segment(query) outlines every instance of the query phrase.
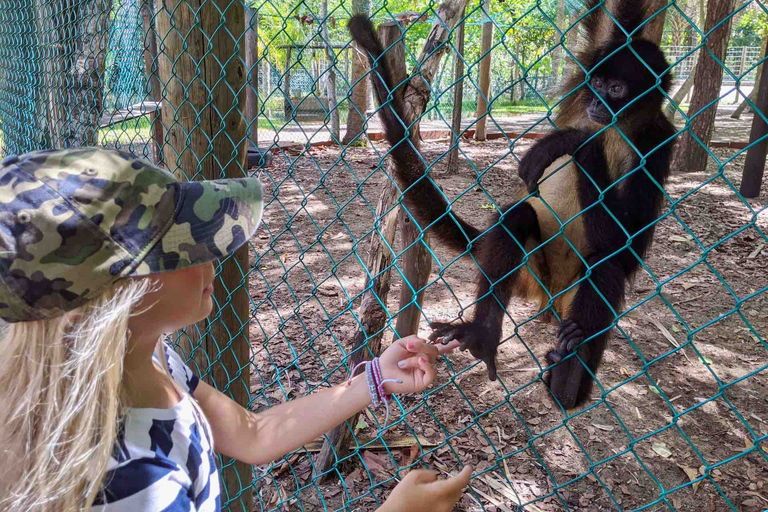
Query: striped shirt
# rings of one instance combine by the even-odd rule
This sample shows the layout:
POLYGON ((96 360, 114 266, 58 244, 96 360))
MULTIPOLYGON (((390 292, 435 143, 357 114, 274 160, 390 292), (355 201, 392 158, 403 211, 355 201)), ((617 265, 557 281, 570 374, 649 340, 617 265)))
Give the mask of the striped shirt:
POLYGON ((121 423, 114 451, 109 463, 103 486, 103 492, 94 505, 94 511, 117 512, 121 511, 166 512, 204 512, 220 510, 220 488, 209 425, 193 396, 199 380, 170 346, 164 344, 166 360, 173 379, 185 393, 177 406, 168 409, 130 408, 121 423))

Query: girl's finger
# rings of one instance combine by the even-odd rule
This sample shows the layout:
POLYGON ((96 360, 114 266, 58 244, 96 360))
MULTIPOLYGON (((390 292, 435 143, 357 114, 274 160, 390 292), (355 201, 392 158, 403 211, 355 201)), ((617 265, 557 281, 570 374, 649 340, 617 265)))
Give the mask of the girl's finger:
POLYGON ((422 377, 422 382, 424 387, 429 386, 436 378, 436 371, 425 357, 420 357, 418 360, 419 366, 424 373, 422 377))
POLYGON ((409 340, 406 347, 409 352, 422 354, 433 360, 436 358, 439 353, 437 347, 432 344, 428 344, 422 340, 417 339, 413 340, 409 340))
POLYGON ((416 356, 405 359, 398 361, 398 367, 402 370, 413 370, 420 369, 419 361, 419 357, 424 357, 422 356, 416 356))
POLYGON ((460 346, 461 342, 459 340, 455 340, 445 345, 441 344, 434 344, 437 348, 439 354, 446 354, 451 352, 460 346))
POLYGON ((471 465, 465 465, 461 472, 454 476, 447 479, 435 482, 435 485, 441 488, 445 492, 460 492, 468 485, 473 469, 471 465))

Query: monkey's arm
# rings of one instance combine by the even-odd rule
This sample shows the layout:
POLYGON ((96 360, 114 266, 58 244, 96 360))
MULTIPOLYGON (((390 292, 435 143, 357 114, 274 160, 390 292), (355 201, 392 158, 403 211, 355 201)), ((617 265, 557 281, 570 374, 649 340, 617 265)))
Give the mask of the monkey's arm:
POLYGON ((591 133, 573 128, 569 128, 564 130, 551 133, 536 142, 526 153, 522 158, 518 170, 518 174, 524 181, 529 192, 536 190, 538 182, 547 168, 559 158, 564 155, 573 155, 591 135, 591 133))
POLYGON ((461 342, 460 350, 469 349, 472 355, 486 363, 490 381, 496 380, 497 374, 495 358, 498 346, 501 340, 504 314, 513 294, 517 274, 509 275, 520 265, 524 253, 522 248, 530 235, 540 237, 537 215, 530 203, 524 202, 505 209, 494 227, 481 238, 477 254, 477 259, 482 270, 478 280, 476 299, 476 306, 472 321, 454 324, 433 322, 431 326, 433 330, 430 340, 443 339, 443 343, 447 343, 455 339, 461 342))

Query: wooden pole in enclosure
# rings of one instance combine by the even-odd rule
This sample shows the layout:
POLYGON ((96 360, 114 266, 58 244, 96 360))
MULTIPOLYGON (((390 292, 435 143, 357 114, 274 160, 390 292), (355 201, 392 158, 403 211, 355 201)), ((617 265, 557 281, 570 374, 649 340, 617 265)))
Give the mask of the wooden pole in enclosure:
MULTIPOLYGON (((448 0, 437 8, 437 18, 425 43, 418 63, 421 74, 408 81, 403 92, 407 125, 411 125, 411 143, 418 144, 418 124, 414 122, 425 112, 430 95, 430 87, 447 47, 444 43, 466 6, 467 0, 448 0)), ((358 313, 363 329, 356 332, 352 349, 356 353, 348 359, 348 364, 352 367, 364 360, 371 358, 369 354, 378 355, 380 350, 381 334, 368 339, 368 350, 361 349, 369 333, 380 332, 386 325, 387 313, 379 303, 387 304, 391 268, 377 278, 372 287, 372 292, 366 293, 358 313)), ((391 210, 382 221, 378 237, 373 238, 368 263, 370 275, 376 276, 391 264, 391 249, 401 208, 392 208, 397 198, 396 188, 392 184, 382 193, 377 210, 377 218, 381 219, 385 212, 391 210)), ((404 49, 402 42, 389 48, 397 40, 401 37, 401 24, 408 16, 395 16, 402 21, 381 24, 378 28, 378 36, 385 48, 389 49, 384 56, 388 61, 394 83, 401 83, 406 79, 404 49)), ((328 433, 315 463, 315 475, 327 472, 336 460, 345 457, 348 450, 348 440, 352 434, 345 424, 341 424, 328 433)), ((422 258, 422 268, 414 268, 415 277, 411 284, 415 290, 423 287, 429 275, 431 260, 425 262, 422 258)), ((418 309, 414 305, 409 309, 416 309, 416 313, 407 320, 408 326, 398 324, 395 328, 400 336, 411 334, 405 329, 416 329, 418 325, 418 309), (416 328, 411 326, 416 317, 416 328)), ((406 255, 406 268, 410 257, 418 261, 418 250, 426 250, 422 245, 412 247, 406 255)), ((410 233, 420 233, 414 226, 410 226, 414 231, 403 231, 402 237, 405 245, 410 233)), ((354 429, 358 415, 354 415, 348 422, 354 429)), ((388 161, 388 173, 393 173, 392 162, 388 161)), ((412 300, 409 290, 408 304, 412 300)))
MULTIPOLYGON (((454 97, 452 117, 452 130, 454 134, 453 142, 454 146, 449 154, 448 167, 449 171, 455 169, 458 163, 458 158, 461 127, 461 123, 463 108, 463 87, 464 81, 462 78, 464 74, 464 61, 465 23, 462 21, 458 27, 455 38, 457 50, 454 60, 454 97)), ((461 16, 462 20, 465 15, 465 10, 463 10, 461 16)))
MULTIPOLYGON (((761 66, 759 89, 757 93, 756 111, 753 117, 750 135, 750 144, 753 144, 747 152, 740 189, 741 194, 748 198, 755 198, 759 196, 763 178, 766 159, 766 152, 768 148, 768 140, 762 140, 755 144, 754 143, 768 134, 768 126, 761 115, 768 115, 768 66, 761 66)), ((763 55, 768 57, 768 51, 763 55)))
MULTIPOLYGON (((370 291, 365 294, 357 314, 362 326, 355 334, 352 349, 353 354, 348 361, 348 365, 353 368, 362 361, 369 360, 379 355, 381 348, 381 340, 388 315, 386 310, 381 307, 380 303, 386 304, 390 287, 391 273, 388 269, 393 261, 392 247, 394 243, 400 208, 396 207, 397 189, 391 184, 382 193, 377 207, 376 218, 382 220, 377 235, 372 235, 369 256, 367 262, 368 272, 375 278, 370 291), (369 338, 371 332, 377 334, 369 338), (367 351, 364 346, 367 340, 367 351)), ((348 452, 347 446, 353 433, 342 423, 329 432, 315 463, 316 475, 328 471, 337 459, 345 457, 348 452)), ((394 82, 399 83, 406 79, 405 69, 404 46, 400 43, 386 51, 385 57, 388 61, 394 82)), ((400 36, 399 24, 394 23, 382 24, 378 27, 378 35, 386 49, 400 36)), ((353 416, 348 422, 354 428, 358 421, 359 413, 353 416)), ((371 285, 370 280, 366 280, 366 288, 371 285)))
MULTIPOLYGON (((181 179, 243 177, 246 160, 246 126, 241 113, 245 104, 245 73, 243 47, 237 42, 244 39, 245 15, 243 3, 226 0, 166 0, 158 5, 156 20, 158 37, 163 43, 164 50, 159 57, 160 80, 165 92, 162 114, 163 123, 167 128, 167 142, 163 145, 165 164, 181 179), (222 19, 226 19, 226 30, 219 26, 222 19)), ((188 350, 198 349, 197 366, 210 383, 242 405, 247 406, 250 396, 250 380, 249 303, 247 280, 243 276, 249 268, 249 248, 247 243, 221 264, 214 286, 214 298, 220 309, 212 314, 211 320, 197 326, 206 336, 196 341, 195 325, 187 330, 193 334, 181 340, 188 350)), ((220 468, 223 508, 247 512, 252 510, 251 466, 222 456, 220 468)))
POLYGON ((493 24, 490 18, 490 13, 488 12, 489 0, 483 0, 482 5, 482 11, 487 20, 483 25, 481 55, 484 55, 481 61, 480 67, 479 88, 477 99, 477 107, 476 114, 477 122, 474 136, 475 140, 481 141, 486 140, 486 133, 487 113, 488 105, 487 101, 490 91, 491 49, 493 38, 493 24))
POLYGON ((258 147, 258 64, 258 10, 248 7, 245 11, 246 20, 245 49, 246 71, 248 75, 248 83, 246 86, 246 118, 249 128, 249 140, 252 146, 258 147))
POLYGON ((149 0, 145 0, 142 4, 140 9, 142 14, 143 30, 145 35, 144 52, 144 57, 145 71, 149 79, 150 97, 156 104, 156 108, 151 112, 150 119, 152 130, 152 138, 154 142, 153 158, 156 164, 162 164, 163 160, 163 126, 160 114, 160 106, 162 90, 158 71, 156 29, 154 19, 154 14, 149 0))

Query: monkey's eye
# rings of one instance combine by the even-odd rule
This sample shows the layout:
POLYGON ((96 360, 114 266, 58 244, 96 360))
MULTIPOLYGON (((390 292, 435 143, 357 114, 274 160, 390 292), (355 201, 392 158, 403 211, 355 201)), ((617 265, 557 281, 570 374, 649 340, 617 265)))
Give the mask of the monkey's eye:
POLYGON ((609 92, 612 96, 617 97, 622 96, 624 93, 624 85, 620 85, 616 84, 618 85, 612 85, 609 90, 609 92))
POLYGON ((598 78, 594 78, 592 82, 593 87, 594 87, 599 90, 603 88, 603 84, 601 80, 598 78))

